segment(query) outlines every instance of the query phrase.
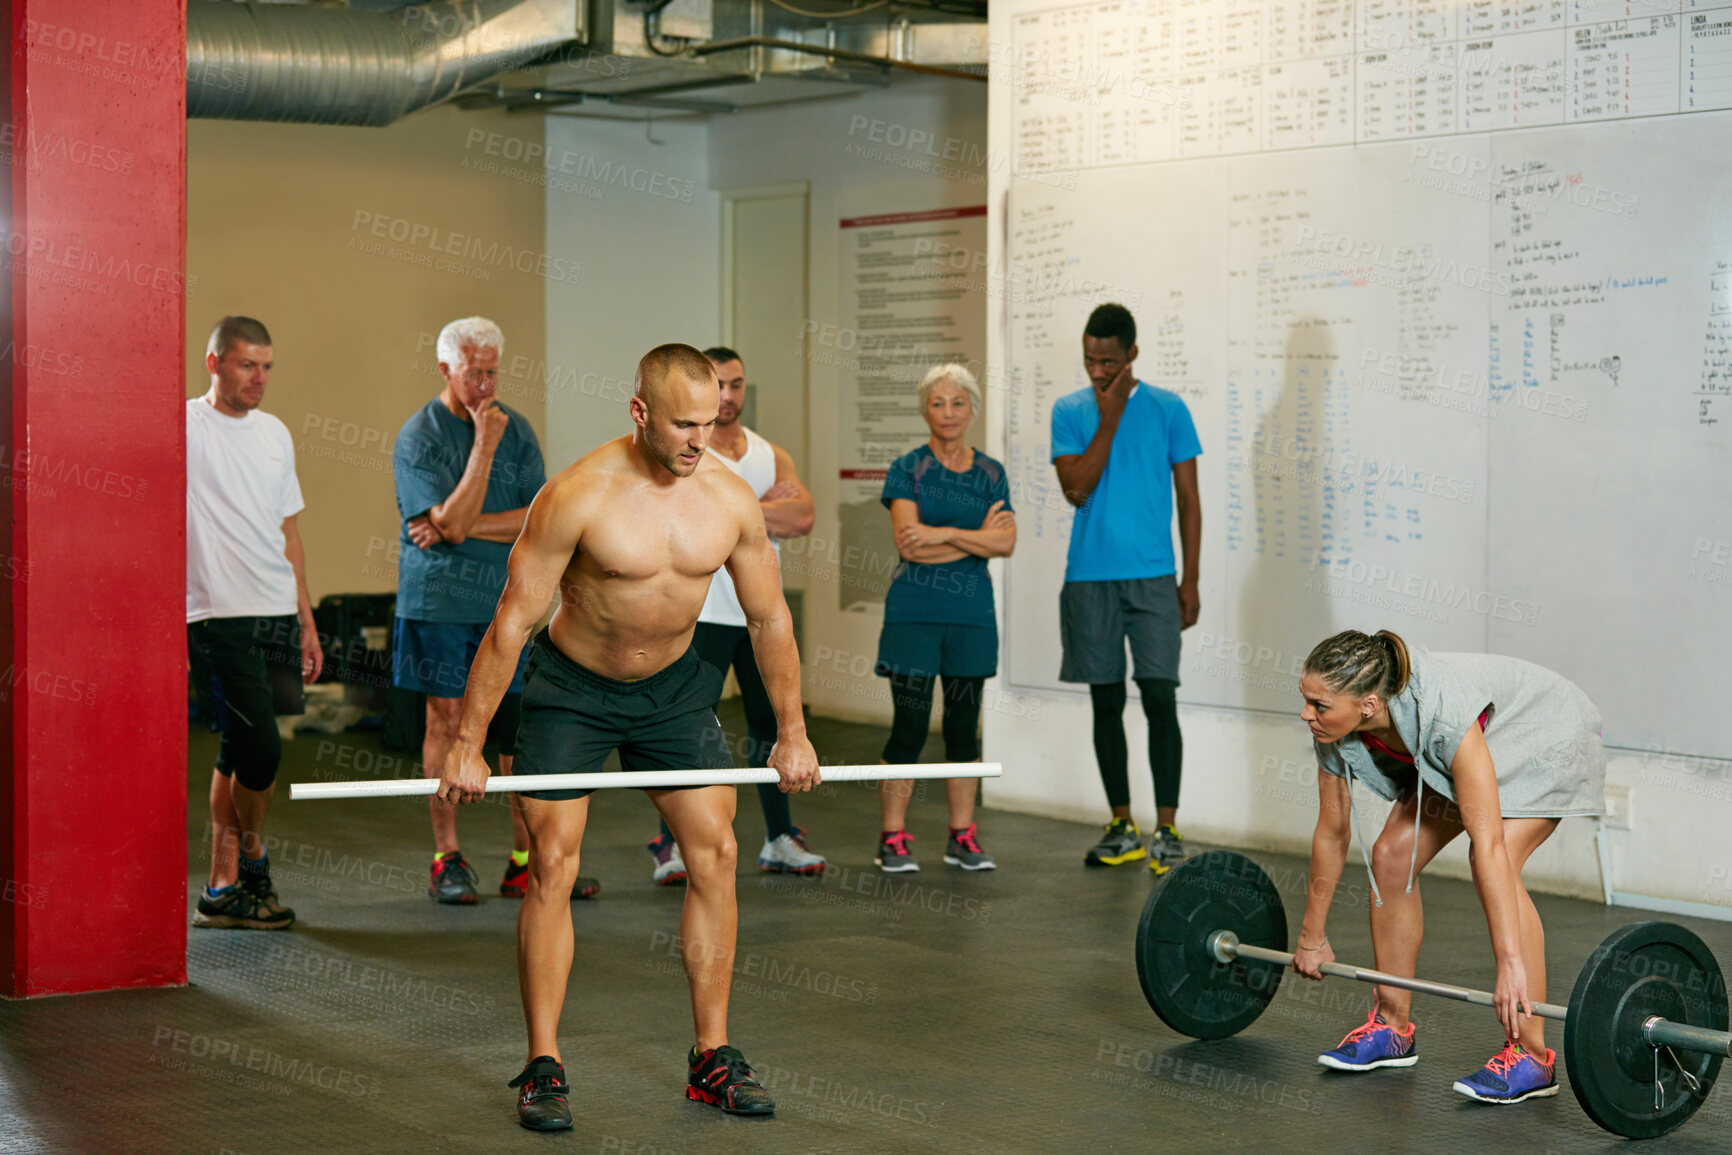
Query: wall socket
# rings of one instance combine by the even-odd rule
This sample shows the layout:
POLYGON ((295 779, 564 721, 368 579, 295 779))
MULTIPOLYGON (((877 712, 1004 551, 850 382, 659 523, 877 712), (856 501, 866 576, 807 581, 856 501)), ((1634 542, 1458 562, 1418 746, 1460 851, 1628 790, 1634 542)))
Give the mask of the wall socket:
POLYGON ((1628 830, 1632 829, 1631 818, 1632 804, 1630 787, 1620 785, 1606 785, 1605 790, 1606 813, 1604 819, 1604 825, 1609 829, 1628 830))

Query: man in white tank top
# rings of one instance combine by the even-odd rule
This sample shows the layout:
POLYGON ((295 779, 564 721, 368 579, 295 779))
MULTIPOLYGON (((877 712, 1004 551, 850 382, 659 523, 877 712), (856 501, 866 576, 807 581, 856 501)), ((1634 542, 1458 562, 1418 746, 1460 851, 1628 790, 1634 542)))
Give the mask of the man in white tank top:
MULTIPOLYGON (((742 360, 736 352, 723 346, 704 350, 717 372, 721 394, 717 423, 708 448, 714 457, 743 478, 758 495, 771 539, 802 537, 810 532, 816 515, 812 498, 799 478, 792 456, 739 422, 747 389, 742 360)), ((748 723, 748 738, 733 751, 736 763, 764 767, 777 736, 776 717, 754 658, 745 615, 737 599, 731 578, 724 567, 715 574, 692 640, 700 658, 724 671, 734 669, 748 723)), ((757 862, 763 870, 815 875, 824 871, 827 859, 806 849, 803 830, 793 825, 786 795, 774 784, 759 784, 758 792, 766 823, 766 840, 757 862)), ((656 860, 654 880, 667 886, 685 880, 686 871, 676 843, 664 822, 659 837, 648 846, 656 860)))

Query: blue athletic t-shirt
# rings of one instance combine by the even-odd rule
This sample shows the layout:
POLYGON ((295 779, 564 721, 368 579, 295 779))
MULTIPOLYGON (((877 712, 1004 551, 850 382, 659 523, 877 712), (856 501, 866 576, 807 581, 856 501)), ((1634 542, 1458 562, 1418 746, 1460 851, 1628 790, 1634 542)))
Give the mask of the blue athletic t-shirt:
MULTIPOLYGON (((396 616, 419 620, 452 623, 490 623, 504 587, 511 544, 471 538, 459 544, 438 543, 425 551, 412 544, 406 524, 446 500, 457 487, 467 464, 475 436, 473 423, 454 416, 437 396, 407 420, 396 438, 393 454, 395 490, 401 519, 396 616)), ((495 513, 527 506, 545 483, 544 463, 534 431, 522 415, 500 404, 510 421, 495 450, 482 513, 495 513)))
MULTIPOLYGON (((1173 515, 1172 466, 1201 455, 1202 447, 1186 404, 1177 394, 1140 382, 1126 403, 1106 467, 1089 500, 1076 513, 1072 527, 1065 580, 1069 582, 1143 579, 1176 573, 1171 527, 1173 515)), ((1051 458, 1085 453, 1099 426, 1101 417, 1092 385, 1060 398, 1052 407, 1051 458)))
MULTIPOLYGON (((925 444, 890 464, 881 499, 886 508, 897 498, 915 501, 921 524, 974 530, 981 528, 987 511, 995 502, 1004 501, 1003 510, 1012 512, 1006 471, 1000 462, 976 450, 970 470, 958 473, 946 468, 925 444)), ((996 627, 994 596, 986 558, 972 555, 947 563, 901 562, 886 596, 884 621, 950 624, 996 627)))

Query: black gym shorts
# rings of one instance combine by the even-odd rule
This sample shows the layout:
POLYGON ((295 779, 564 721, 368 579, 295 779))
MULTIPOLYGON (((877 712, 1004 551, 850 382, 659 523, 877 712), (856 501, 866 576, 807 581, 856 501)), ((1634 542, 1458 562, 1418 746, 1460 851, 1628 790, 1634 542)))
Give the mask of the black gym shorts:
MULTIPOLYGON (((601 772, 609 753, 617 748, 625 771, 669 769, 722 769, 732 767, 731 755, 714 711, 725 675, 690 649, 668 666, 642 680, 622 681, 596 674, 560 652, 544 629, 535 637, 526 672, 513 775, 601 772)), ((587 796, 592 790, 523 791, 525 797, 543 800, 568 800, 587 796)))

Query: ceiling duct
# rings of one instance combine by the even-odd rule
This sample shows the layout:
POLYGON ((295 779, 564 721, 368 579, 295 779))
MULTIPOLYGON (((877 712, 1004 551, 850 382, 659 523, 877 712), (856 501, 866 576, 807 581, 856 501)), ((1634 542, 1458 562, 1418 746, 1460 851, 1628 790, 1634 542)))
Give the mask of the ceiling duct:
POLYGON ((224 0, 191 0, 187 9, 187 113, 189 117, 374 126, 387 125, 414 111, 439 103, 496 76, 528 65, 583 36, 583 0, 449 0, 386 11, 224 0))
POLYGON ((500 106, 622 118, 727 112, 886 87, 898 75, 920 73, 977 81, 986 80, 987 32, 981 0, 591 0, 588 50, 507 75, 462 97, 463 107, 500 106), (595 105, 608 105, 606 112, 590 112, 595 105))

